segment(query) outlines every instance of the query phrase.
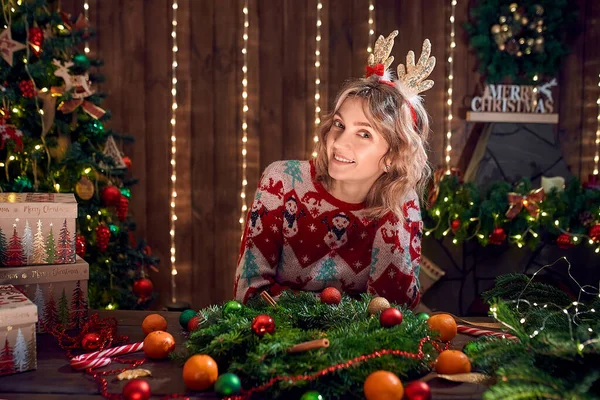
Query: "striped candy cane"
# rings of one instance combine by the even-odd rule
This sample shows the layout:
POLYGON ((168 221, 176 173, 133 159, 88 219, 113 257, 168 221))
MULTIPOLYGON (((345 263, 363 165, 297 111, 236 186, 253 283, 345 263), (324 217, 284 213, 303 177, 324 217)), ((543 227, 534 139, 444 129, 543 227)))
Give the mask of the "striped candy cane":
POLYGON ((513 340, 519 340, 516 336, 507 333, 475 328, 463 325, 457 325, 457 329, 458 333, 461 333, 472 336, 493 336, 513 340))
POLYGON ((143 349, 143 342, 138 343, 130 344, 95 352, 80 355, 71 359, 70 364, 73 369, 80 370, 91 368, 97 368, 107 366, 112 362, 110 357, 139 351, 143 349))

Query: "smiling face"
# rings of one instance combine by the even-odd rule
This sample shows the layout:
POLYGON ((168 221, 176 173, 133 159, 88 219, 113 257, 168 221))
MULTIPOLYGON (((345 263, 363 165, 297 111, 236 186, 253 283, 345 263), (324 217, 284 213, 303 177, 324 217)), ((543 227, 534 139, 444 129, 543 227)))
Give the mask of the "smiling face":
POLYGON ((368 189, 384 173, 385 169, 383 158, 387 152, 389 147, 385 140, 370 124, 363 110, 363 100, 355 97, 347 97, 334 117, 332 126, 326 137, 326 144, 328 159, 328 173, 335 181, 350 184, 364 185, 368 189))
POLYGON ((334 217, 332 222, 333 222, 334 227, 340 230, 347 228, 349 224, 349 221, 347 217, 343 216, 337 216, 335 217, 334 217))

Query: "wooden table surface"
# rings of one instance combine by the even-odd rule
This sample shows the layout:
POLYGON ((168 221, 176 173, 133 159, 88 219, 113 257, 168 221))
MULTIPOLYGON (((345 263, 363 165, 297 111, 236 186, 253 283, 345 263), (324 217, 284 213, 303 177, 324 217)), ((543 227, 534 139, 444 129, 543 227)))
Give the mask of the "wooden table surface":
MULTIPOLYGON (((37 337, 38 370, 0 377, 0 399, 17 400, 57 400, 61 399, 74 400, 100 399, 98 384, 88 375, 82 372, 75 371, 70 367, 64 351, 58 345, 56 340, 50 335, 44 334, 37 337)), ((148 378, 154 399, 172 393, 187 394, 190 399, 220 399, 213 393, 207 393, 186 391, 182 376, 182 368, 173 361, 165 360, 157 361, 149 360, 140 367, 151 370, 154 377, 148 378)), ((483 385, 449 382, 435 379, 428 382, 432 390, 433 399, 480 399, 485 389, 483 385)), ((97 311, 101 317, 113 316, 118 320, 118 333, 129 336, 131 343, 144 340, 141 324, 146 315, 153 312, 141 311, 97 311)), ((184 341, 178 321, 179 312, 159 312, 168 320, 168 330, 174 337, 179 349, 184 341)), ((110 393, 121 393, 126 381, 121 382, 113 375, 107 377, 110 393)), ((452 343, 452 348, 461 349, 472 337, 459 334, 452 343)), ((143 358, 143 352, 131 354, 128 358, 143 358)), ((118 368, 123 365, 116 363, 104 368, 109 370, 118 368)))

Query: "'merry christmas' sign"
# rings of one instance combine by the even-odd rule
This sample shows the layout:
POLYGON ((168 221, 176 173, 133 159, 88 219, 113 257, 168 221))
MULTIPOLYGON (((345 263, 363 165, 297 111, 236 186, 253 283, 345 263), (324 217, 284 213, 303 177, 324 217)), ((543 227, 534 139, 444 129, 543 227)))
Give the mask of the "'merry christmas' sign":
POLYGON ((553 113, 555 108, 551 88, 557 86, 556 78, 551 81, 540 86, 526 85, 500 84, 487 84, 481 96, 476 96, 471 99, 471 111, 476 112, 519 113, 553 113))

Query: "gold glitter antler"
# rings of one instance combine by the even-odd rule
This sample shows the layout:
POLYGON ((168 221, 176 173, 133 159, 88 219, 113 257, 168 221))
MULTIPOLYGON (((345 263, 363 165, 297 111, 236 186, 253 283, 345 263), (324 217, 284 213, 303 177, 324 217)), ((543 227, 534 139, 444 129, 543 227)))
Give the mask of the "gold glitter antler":
POLYGON ((429 89, 434 85, 434 80, 425 80, 431 73, 435 65, 436 61, 435 57, 430 57, 431 49, 431 42, 426 38, 423 43, 421 56, 415 66, 415 56, 413 50, 409 51, 406 57, 406 71, 403 64, 399 64, 397 68, 398 80, 399 81, 410 90, 412 95, 416 95, 429 89))
POLYGON ((395 30, 386 38, 380 35, 376 41, 374 47, 373 53, 370 54, 368 58, 368 64, 371 68, 378 64, 383 64, 385 69, 389 68, 393 61, 394 61, 394 57, 389 57, 393 47, 394 43, 394 38, 398 35, 398 31, 395 30))

